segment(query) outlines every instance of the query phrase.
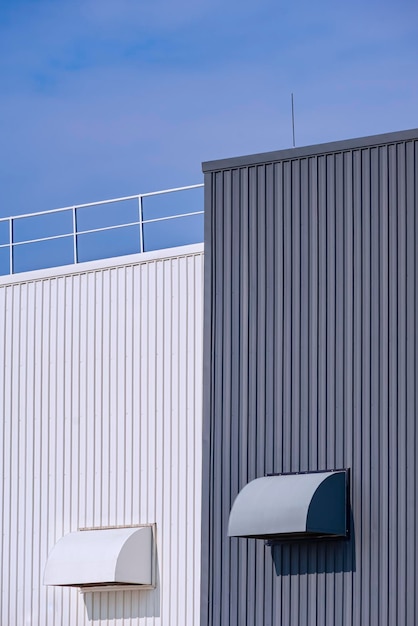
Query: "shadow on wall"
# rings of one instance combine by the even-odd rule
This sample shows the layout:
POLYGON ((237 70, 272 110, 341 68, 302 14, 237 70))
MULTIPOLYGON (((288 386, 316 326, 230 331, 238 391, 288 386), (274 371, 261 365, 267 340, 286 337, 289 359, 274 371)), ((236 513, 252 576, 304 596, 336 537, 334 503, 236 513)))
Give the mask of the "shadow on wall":
POLYGON ((85 594, 84 599, 89 620, 93 622, 104 620, 129 619, 151 617, 160 617, 160 593, 158 585, 154 590, 144 590, 97 592, 85 594))
POLYGON ((93 622, 104 620, 128 619, 152 617, 160 617, 160 583, 158 561, 156 563, 156 577, 155 581, 156 585, 155 589, 99 592, 85 593, 84 600, 89 620, 93 622))
POLYGON ((322 573, 355 572, 356 568, 355 545, 355 533, 353 517, 350 509, 350 538, 339 540, 309 541, 294 543, 279 543, 271 545, 271 553, 277 577, 282 576, 322 573))

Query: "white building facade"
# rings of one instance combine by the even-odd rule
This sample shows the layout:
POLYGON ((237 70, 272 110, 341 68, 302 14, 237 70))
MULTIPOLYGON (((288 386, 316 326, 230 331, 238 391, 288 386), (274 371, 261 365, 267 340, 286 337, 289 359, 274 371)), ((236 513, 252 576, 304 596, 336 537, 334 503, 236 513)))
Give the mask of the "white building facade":
POLYGON ((203 243, 178 248, 4 277, 0 278, 0 405, 3 418, 0 430, 2 525, 0 548, 1 625, 81 626, 85 624, 145 626, 198 624, 200 609, 200 548, 201 516, 203 243), (78 588, 43 586, 43 573, 49 555, 56 542, 70 532, 88 528, 127 527, 155 523, 155 564, 153 589, 78 593, 78 588))

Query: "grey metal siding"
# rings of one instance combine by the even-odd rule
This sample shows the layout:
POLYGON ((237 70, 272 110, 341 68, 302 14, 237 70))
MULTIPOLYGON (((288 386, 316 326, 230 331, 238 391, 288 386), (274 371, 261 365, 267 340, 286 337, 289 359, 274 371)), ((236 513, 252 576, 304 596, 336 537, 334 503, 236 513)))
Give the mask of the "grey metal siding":
POLYGON ((202 597, 202 626, 278 625, 283 626, 379 626, 414 625, 418 624, 417 464, 418 432, 416 424, 417 397, 418 231, 418 132, 406 138, 397 134, 375 139, 376 146, 342 142, 327 153, 279 158, 275 161, 242 166, 234 162, 206 165, 205 297, 202 597), (348 542, 291 544, 269 549, 261 541, 226 538, 228 514, 236 494, 250 480, 267 473, 330 469, 351 467, 352 539, 348 542))

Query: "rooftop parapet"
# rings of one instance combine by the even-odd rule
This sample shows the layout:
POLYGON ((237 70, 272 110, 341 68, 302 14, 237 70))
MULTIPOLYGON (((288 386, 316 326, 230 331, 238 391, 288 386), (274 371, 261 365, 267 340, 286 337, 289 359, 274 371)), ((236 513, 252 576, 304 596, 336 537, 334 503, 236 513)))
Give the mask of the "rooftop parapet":
POLYGON ((183 187, 147 193, 33 213, 22 214, 0 219, 0 275, 5 275, 138 253, 203 242, 203 183, 183 187))

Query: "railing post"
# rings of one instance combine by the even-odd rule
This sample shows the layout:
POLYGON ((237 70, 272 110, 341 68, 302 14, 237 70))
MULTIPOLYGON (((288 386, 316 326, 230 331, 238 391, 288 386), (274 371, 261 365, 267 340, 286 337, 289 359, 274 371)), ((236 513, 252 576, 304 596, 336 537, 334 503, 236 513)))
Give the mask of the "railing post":
POLYGON ((140 240, 140 253, 144 252, 144 245, 143 224, 143 200, 142 195, 138 195, 138 206, 139 218, 140 240))
POLYGON ((78 263, 77 244, 77 234, 76 213, 76 208, 74 205, 72 208, 72 212, 73 234, 73 253, 74 263, 78 263))
POLYGON ((144 229, 147 222, 154 222, 203 213, 202 211, 176 215, 169 215, 164 217, 151 219, 144 219, 144 198, 159 196, 176 192, 203 187, 203 184, 198 184, 185 187, 164 190, 155 192, 140 194, 108 200, 78 205, 69 206, 58 209, 6 217, 3 221, 8 221, 9 235, 9 243, 1 244, 1 248, 6 249, 9 245, 9 274, 15 274, 14 259, 14 250, 16 246, 59 239, 63 237, 67 238, 72 235, 73 245, 73 263, 78 264, 78 235, 111 230, 117 228, 122 228, 125 226, 133 226, 139 225, 139 247, 141 253, 145 252, 146 245, 144 229), (130 223, 117 224, 112 226, 99 228, 93 228, 78 232, 77 219, 77 209, 109 204, 127 200, 134 201, 136 198, 138 202, 138 220, 130 223), (14 236, 13 232, 15 219, 30 218, 58 213, 71 212, 72 226, 72 233, 66 230, 64 234, 41 237, 14 242, 14 236))
POLYGON ((10 217, 9 220, 9 270, 10 274, 13 274, 13 222, 13 218, 10 217))

